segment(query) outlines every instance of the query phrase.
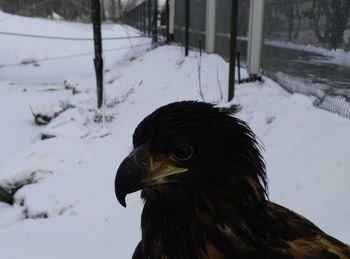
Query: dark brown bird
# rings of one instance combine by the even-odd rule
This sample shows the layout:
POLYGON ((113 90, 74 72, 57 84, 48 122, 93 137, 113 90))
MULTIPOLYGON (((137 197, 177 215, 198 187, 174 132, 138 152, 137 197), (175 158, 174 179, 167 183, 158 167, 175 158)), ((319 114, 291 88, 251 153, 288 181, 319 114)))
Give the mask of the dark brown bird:
POLYGON ((244 122, 206 103, 190 101, 169 104, 158 109, 143 120, 136 129, 133 136, 134 151, 121 163, 116 177, 115 188, 117 199, 124 207, 126 194, 142 189, 141 196, 145 202, 141 220, 142 238, 133 255, 133 259, 220 259, 243 258, 310 258, 350 258, 350 250, 349 246, 326 234, 311 222, 303 217, 268 200, 265 167, 255 135, 244 122))

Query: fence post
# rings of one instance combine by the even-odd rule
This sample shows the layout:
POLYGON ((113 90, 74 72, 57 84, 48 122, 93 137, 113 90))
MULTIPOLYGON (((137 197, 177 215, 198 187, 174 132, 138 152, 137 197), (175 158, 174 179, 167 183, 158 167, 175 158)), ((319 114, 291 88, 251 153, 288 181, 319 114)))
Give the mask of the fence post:
POLYGON ((158 1, 156 0, 154 0, 154 10, 153 19, 152 38, 152 42, 154 46, 158 43, 158 12, 158 1))
POLYGON ((94 35, 94 43, 95 55, 94 62, 96 75, 97 91, 97 102, 99 110, 102 107, 103 103, 103 69, 102 48, 101 25, 101 17, 100 4, 99 0, 91 0, 92 18, 93 27, 94 35))
POLYGON ((169 43, 170 41, 169 23, 169 19, 170 9, 169 0, 166 0, 166 17, 165 21, 166 25, 166 42, 169 43))
POLYGON ((145 20, 146 14, 145 16, 146 12, 145 7, 146 7, 145 3, 142 3, 142 33, 145 34, 146 32, 146 25, 145 20))
POLYGON ((185 13, 185 56, 188 56, 189 52, 189 35, 190 17, 190 0, 186 0, 185 13))
POLYGON ((151 18, 151 0, 148 0, 148 36, 151 36, 152 25, 151 18))
POLYGON ((234 96, 235 84, 235 72, 236 44, 237 32, 238 12, 238 0, 232 0, 231 15, 231 22, 230 43, 230 55, 229 76, 228 97, 228 101, 232 100, 234 96))
POLYGON ((211 53, 214 52, 215 48, 215 36, 216 16, 216 7, 217 1, 215 0, 207 0, 207 6, 206 25, 206 48, 207 52, 211 53))
POLYGON ((119 21, 122 21, 123 17, 122 7, 121 0, 119 0, 117 1, 118 5, 118 13, 119 21))
POLYGON ((169 28, 170 40, 173 40, 174 34, 175 15, 175 0, 170 0, 169 9, 170 9, 169 14, 169 28))
POLYGON ((264 6, 264 0, 250 0, 250 10, 248 40, 248 46, 247 65, 249 77, 254 77, 258 76, 260 72, 261 60, 262 43, 263 33, 263 28, 264 6))
POLYGON ((142 32, 142 6, 141 4, 137 7, 138 11, 138 30, 142 32))
POLYGON ((140 9, 140 23, 141 27, 140 29, 142 35, 143 33, 144 24, 143 15, 143 4, 141 4, 139 5, 140 9))

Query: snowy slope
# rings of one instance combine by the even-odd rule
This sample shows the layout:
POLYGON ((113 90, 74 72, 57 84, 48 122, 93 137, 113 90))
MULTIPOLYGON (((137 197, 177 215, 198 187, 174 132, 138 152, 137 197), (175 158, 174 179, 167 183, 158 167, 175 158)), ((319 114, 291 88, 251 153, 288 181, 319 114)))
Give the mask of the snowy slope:
POLYGON ((13 87, 15 86, 6 86, 0 84, 0 110, 4 112, 1 113, 1 132, 7 132, 7 134, 0 134, 0 142, 3 148, 0 149, 0 164, 6 161, 10 157, 14 155, 19 150, 26 146, 31 144, 35 136, 39 131, 39 129, 33 125, 33 121, 31 117, 31 112, 29 108, 31 102, 36 102, 43 99, 48 101, 57 100, 57 93, 59 92, 65 99, 68 95, 68 91, 64 92, 62 87, 57 89, 58 91, 45 91, 42 89, 33 95, 28 94, 28 92, 19 89, 10 91, 10 90, 4 88, 13 87), (9 107, 12 107, 16 105, 16 109, 11 109, 11 112, 7 112, 9 107))
MULTIPOLYGON (((6 144, 1 148, 0 171, 0 186, 10 189, 24 185, 15 193, 15 206, 0 204, 0 249, 3 256, 10 259, 101 258, 130 258, 134 248, 140 239, 140 218, 142 203, 138 193, 128 196, 126 210, 118 204, 114 196, 114 177, 119 164, 124 157, 132 149, 131 138, 134 129, 141 119, 160 106, 173 101, 189 99, 200 100, 197 72, 198 53, 191 52, 188 58, 183 58, 183 49, 175 46, 165 46, 145 53, 130 61, 115 60, 106 73, 106 107, 107 121, 103 130, 99 121, 100 115, 95 109, 94 77, 68 79, 68 83, 77 87, 82 92, 75 95, 59 86, 55 91, 47 91, 47 86, 32 86, 23 93, 23 86, 10 86, 0 82, 0 100, 9 100, 0 112, 5 115, 6 109, 14 111, 13 116, 4 117, 9 125, 14 118, 13 126, 2 127, 0 135, 9 136, 1 140, 6 144), (41 102, 43 98, 52 98, 52 104, 59 100, 69 103, 72 107, 60 115, 45 127, 33 126, 28 102, 41 102), (56 137, 42 140, 39 135, 48 132, 56 137)), ((262 85, 253 83, 237 86, 235 101, 244 108, 237 115, 248 123, 264 144, 271 200, 281 204, 304 215, 330 234, 345 242, 350 243, 350 189, 350 156, 347 150, 350 144, 348 133, 350 129, 350 121, 339 116, 313 107, 313 98, 286 92, 275 83, 267 79, 262 85)), ((205 101, 225 104, 221 97, 221 92, 226 97, 228 64, 216 55, 202 55, 202 87, 205 101)), ((76 67, 70 67, 70 71, 73 75, 76 67)), ((50 65, 42 64, 43 69, 50 65)), ((68 69, 59 67, 63 71, 68 69)))
MULTIPOLYGON (((90 76, 93 69, 93 41, 84 41, 52 40, 12 36, 0 34, 0 80, 21 83, 62 83, 64 78, 75 76, 90 76), (14 64, 31 62, 36 60, 37 62, 19 66, 11 66, 14 64), (45 59, 60 58, 57 60, 45 60, 45 59)), ((10 15, 0 11, 0 20, 4 19, 0 24, 0 32, 5 32, 40 35, 58 37, 85 38, 91 38, 93 37, 91 24, 84 24, 61 21, 46 20, 39 18, 30 18, 10 15)), ((147 39, 129 39, 124 40, 109 40, 103 42, 103 48, 106 52, 105 57, 105 66, 113 64, 119 60, 128 58, 140 49, 144 49, 150 46, 144 44, 151 42, 147 39), (128 47, 132 44, 135 48, 128 51, 118 49, 128 47)), ((133 29, 127 26, 108 24, 102 26, 102 38, 115 37, 136 36, 137 34, 133 29)))

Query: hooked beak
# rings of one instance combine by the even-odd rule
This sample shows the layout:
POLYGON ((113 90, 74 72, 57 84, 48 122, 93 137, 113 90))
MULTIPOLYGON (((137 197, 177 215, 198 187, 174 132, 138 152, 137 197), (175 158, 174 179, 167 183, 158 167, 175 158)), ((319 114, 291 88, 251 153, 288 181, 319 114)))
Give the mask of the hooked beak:
POLYGON ((170 181, 169 176, 187 172, 189 169, 176 167, 165 155, 152 156, 145 146, 142 145, 133 150, 122 162, 119 167, 115 180, 115 192, 117 199, 122 206, 126 208, 126 203, 125 199, 128 194, 135 192, 144 188, 160 184, 169 183, 170 181))

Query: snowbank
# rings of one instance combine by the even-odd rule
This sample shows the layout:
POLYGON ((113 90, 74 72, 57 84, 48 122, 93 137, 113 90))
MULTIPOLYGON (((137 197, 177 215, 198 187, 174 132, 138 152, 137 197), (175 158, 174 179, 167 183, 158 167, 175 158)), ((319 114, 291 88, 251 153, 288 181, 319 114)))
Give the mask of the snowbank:
POLYGON ((329 58, 329 60, 323 62, 328 62, 326 63, 341 65, 350 66, 350 52, 348 52, 342 49, 335 49, 331 50, 320 47, 318 47, 311 45, 307 45, 297 44, 289 42, 279 41, 266 40, 265 39, 264 44, 271 46, 291 49, 295 49, 296 50, 319 54, 329 58))

